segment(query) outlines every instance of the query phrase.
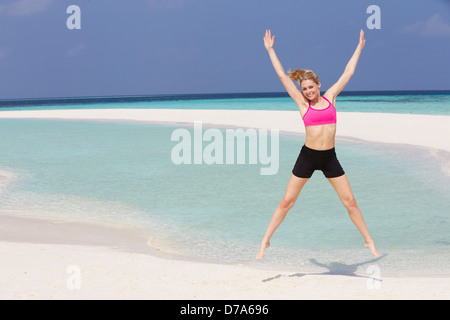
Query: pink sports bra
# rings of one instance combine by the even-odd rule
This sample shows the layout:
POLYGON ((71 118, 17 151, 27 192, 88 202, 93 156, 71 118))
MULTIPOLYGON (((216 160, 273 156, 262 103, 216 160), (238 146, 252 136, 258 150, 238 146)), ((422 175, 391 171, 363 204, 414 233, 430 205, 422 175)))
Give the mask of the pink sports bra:
POLYGON ((310 102, 308 108, 308 109, 303 118, 304 123, 305 127, 312 126, 328 124, 332 124, 337 122, 336 110, 333 104, 327 99, 324 97, 323 98, 329 102, 329 106, 324 109, 315 109, 311 107, 310 102))

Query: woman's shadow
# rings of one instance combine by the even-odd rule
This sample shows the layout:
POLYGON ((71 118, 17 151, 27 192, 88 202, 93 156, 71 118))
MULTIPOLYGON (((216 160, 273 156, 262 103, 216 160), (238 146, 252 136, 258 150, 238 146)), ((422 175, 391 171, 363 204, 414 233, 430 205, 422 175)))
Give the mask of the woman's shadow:
MULTIPOLYGON (((363 262, 351 264, 350 265, 338 262, 324 263, 319 262, 315 259, 308 259, 311 263, 317 266, 327 269, 327 271, 321 272, 307 272, 305 273, 301 272, 288 275, 288 277, 302 277, 308 275, 341 275, 353 277, 357 277, 371 279, 378 281, 382 281, 381 279, 371 276, 367 276, 355 274, 359 267, 370 264, 383 258, 388 255, 386 253, 379 258, 376 258, 363 262)), ((262 280, 262 282, 266 282, 274 280, 282 277, 283 275, 280 274, 273 277, 262 280)))

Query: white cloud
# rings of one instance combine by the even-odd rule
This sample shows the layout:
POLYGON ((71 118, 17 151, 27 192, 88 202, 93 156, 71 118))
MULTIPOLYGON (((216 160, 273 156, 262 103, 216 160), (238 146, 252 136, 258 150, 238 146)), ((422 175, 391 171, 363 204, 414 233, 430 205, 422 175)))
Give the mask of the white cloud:
POLYGON ((86 45, 84 44, 80 44, 74 47, 73 47, 66 51, 66 56, 69 57, 75 56, 79 54, 79 53, 85 49, 86 45))
POLYGON ((46 10, 53 0, 18 0, 11 3, 7 4, 0 5, 0 14, 4 14, 12 16, 28 16, 43 12, 46 10))
POLYGON ((183 8, 186 5, 192 2, 194 0, 148 0, 149 7, 152 9, 159 10, 174 10, 183 8))
POLYGON ((437 13, 425 21, 419 21, 413 24, 405 26, 399 30, 403 33, 408 34, 417 34, 422 36, 433 37, 450 36, 450 24, 438 13, 437 13))

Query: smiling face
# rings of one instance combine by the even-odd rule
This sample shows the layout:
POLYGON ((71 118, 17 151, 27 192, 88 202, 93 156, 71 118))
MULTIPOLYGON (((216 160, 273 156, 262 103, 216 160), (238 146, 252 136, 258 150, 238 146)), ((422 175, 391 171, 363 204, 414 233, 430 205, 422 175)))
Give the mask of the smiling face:
POLYGON ((317 99, 320 95, 320 89, 321 85, 319 81, 317 84, 314 80, 308 79, 301 82, 301 86, 303 93, 308 100, 313 100, 317 99))

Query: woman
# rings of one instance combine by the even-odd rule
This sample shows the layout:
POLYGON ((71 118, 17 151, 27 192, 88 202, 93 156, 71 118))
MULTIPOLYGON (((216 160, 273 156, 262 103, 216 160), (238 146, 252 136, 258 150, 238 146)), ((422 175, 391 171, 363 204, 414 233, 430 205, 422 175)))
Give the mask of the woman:
POLYGON ((365 246, 377 259, 380 255, 370 235, 360 210, 356 202, 347 177, 337 159, 335 151, 336 117, 335 105, 337 96, 344 88, 354 73, 362 50, 365 44, 364 33, 361 29, 359 43, 344 72, 337 82, 321 96, 320 92, 321 84, 317 76, 310 70, 296 70, 287 75, 275 53, 273 46, 275 36, 271 37, 271 30, 266 30, 264 43, 276 72, 292 99, 296 102, 305 125, 306 140, 294 167, 283 198, 276 209, 270 222, 255 259, 259 260, 263 258, 265 251, 270 245, 270 239, 296 201, 302 189, 315 170, 321 170, 334 188, 348 212, 351 219, 365 240, 365 246), (298 81, 302 92, 298 90, 293 81, 298 81))

